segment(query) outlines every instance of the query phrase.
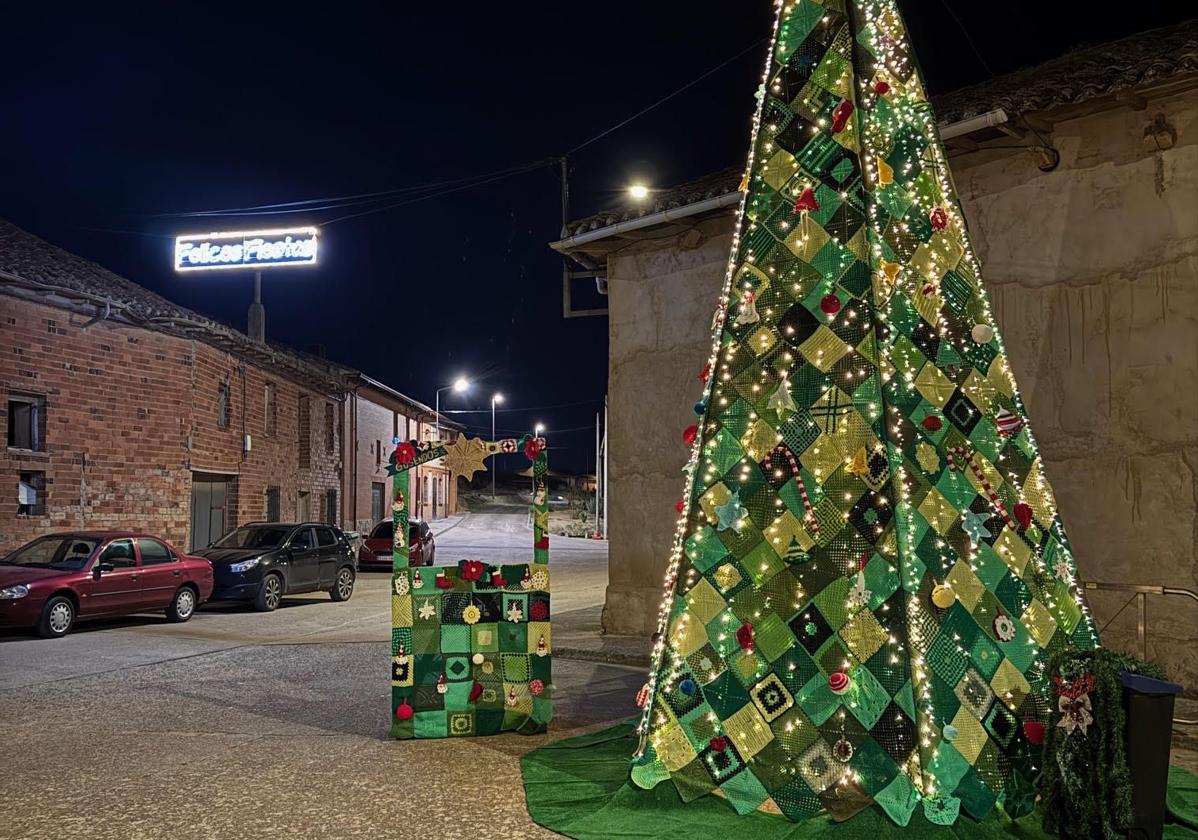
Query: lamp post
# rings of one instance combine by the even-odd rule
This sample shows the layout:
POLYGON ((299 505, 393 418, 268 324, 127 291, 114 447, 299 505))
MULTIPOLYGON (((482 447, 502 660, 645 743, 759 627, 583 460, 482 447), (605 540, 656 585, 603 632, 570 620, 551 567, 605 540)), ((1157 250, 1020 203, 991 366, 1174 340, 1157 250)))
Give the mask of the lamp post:
POLYGON ((435 417, 435 422, 436 438, 438 442, 441 440, 440 423, 440 411, 439 406, 440 396, 443 391, 452 390, 456 393, 463 393, 469 389, 470 385, 469 380, 463 376, 459 376, 452 384, 436 390, 435 417))
MULTIPOLYGON (((503 403, 505 397, 500 393, 496 393, 492 395, 491 403, 492 425, 492 431, 491 438, 493 442, 496 438, 496 405, 503 403)), ((496 470, 492 468, 492 498, 494 503, 496 497, 496 470)))

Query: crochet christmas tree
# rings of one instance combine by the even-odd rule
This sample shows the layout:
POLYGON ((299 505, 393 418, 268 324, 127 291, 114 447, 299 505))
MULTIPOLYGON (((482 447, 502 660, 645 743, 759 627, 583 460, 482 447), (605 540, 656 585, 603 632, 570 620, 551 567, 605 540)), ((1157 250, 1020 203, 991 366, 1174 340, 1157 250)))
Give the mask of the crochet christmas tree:
POLYGON ((632 778, 642 788, 670 779, 685 801, 716 791, 740 812, 776 809, 795 821, 825 810, 842 819, 875 802, 903 826, 918 806, 931 821, 949 825, 961 811, 981 819, 999 803, 1013 817, 1032 810, 1051 693, 1044 664, 1059 649, 1096 647, 1096 632, 1077 583, 1075 562, 997 329, 904 23, 893 0, 786 0, 780 5, 754 127, 738 231, 716 316, 698 424, 683 434, 692 448, 662 609, 632 778))

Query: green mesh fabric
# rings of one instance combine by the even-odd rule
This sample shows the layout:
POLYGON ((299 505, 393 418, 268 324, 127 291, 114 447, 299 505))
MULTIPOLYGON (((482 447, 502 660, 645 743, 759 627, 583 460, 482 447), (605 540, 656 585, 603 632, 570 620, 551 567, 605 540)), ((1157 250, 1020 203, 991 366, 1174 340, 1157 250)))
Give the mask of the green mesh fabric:
POLYGON ((822 811, 852 814, 864 796, 904 826, 920 802, 927 821, 950 825, 962 810, 980 820, 1000 801, 1025 814, 1035 793, 1035 749, 1022 724, 1047 717, 1046 653, 1070 646, 1094 647, 1098 638, 1076 582, 1075 562, 997 329, 902 18, 893 0, 797 0, 781 4, 753 137, 739 230, 713 328, 711 355, 673 555, 633 781, 649 788, 669 778, 686 801, 716 791, 737 811, 776 810, 797 821, 822 811))

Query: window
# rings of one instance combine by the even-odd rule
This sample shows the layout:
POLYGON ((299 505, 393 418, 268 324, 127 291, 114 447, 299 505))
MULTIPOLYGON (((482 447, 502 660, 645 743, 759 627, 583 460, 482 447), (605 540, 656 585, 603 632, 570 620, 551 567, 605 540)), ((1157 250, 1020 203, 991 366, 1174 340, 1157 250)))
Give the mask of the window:
POLYGON ((311 528, 300 528, 293 536, 289 547, 295 550, 305 550, 314 548, 314 542, 311 528))
POLYGON ((265 488, 265 503, 266 519, 271 522, 278 522, 281 518, 281 492, 279 487, 275 486, 265 488))
POLYGON ((379 522, 370 534, 370 538, 375 539, 381 539, 392 540, 394 533, 394 525, 393 521, 387 520, 388 521, 379 522))
POLYGON ((45 398, 41 396, 12 394, 8 398, 8 432, 7 445, 12 448, 35 451, 45 451, 45 398))
POLYGON ((330 528, 314 528, 317 538, 317 542, 320 547, 325 547, 335 545, 338 541, 330 528))
POLYGON ((97 562, 109 564, 118 569, 123 568, 133 568, 136 564, 132 540, 125 539, 112 542, 104 549, 97 562))
POLYGON ((266 383, 264 387, 264 432, 267 437, 273 437, 277 431, 277 404, 276 400, 275 387, 273 383, 266 383))
POLYGON ((45 497, 45 472, 39 471, 24 471, 19 473, 18 488, 18 515, 41 516, 46 514, 45 497))
POLYGON ((377 522, 385 518, 385 507, 386 491, 385 484, 381 482, 375 482, 371 484, 371 513, 372 521, 377 522))
POLYGON ((382 442, 379 440, 375 440, 375 445, 376 465, 381 464, 382 442))
POLYGON ((325 512, 324 521, 331 525, 335 525, 337 521, 337 503, 338 495, 336 489, 327 489, 325 496, 325 512))
POLYGON ((334 406, 330 403, 326 403, 324 408, 325 410, 325 452, 332 455, 335 451, 335 413, 334 406))
POLYGON ((176 558, 164 544, 155 539, 139 538, 137 542, 141 557, 141 562, 143 566, 157 565, 175 562, 176 558))
POLYGON ((310 494, 308 491, 299 491, 297 503, 297 519, 301 522, 306 522, 311 520, 310 494))
POLYGON ((217 419, 217 427, 221 430, 228 430, 230 423, 230 387, 228 381, 219 383, 216 409, 217 419))
POLYGON ((303 468, 311 468, 311 457, 310 404, 308 395, 301 395, 298 399, 297 445, 298 459, 298 467, 303 468))

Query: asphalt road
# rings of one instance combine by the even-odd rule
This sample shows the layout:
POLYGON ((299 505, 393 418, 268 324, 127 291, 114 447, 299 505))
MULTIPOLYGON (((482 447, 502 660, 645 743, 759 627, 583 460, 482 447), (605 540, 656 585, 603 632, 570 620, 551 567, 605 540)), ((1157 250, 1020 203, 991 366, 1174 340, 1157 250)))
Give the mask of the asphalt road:
MULTIPOLYGON (((350 602, 334 605, 325 594, 293 597, 269 615, 230 605, 208 606, 184 625, 170 625, 159 615, 84 624, 63 640, 43 640, 23 633, 0 633, 0 729, 4 734, 0 797, 5 806, 0 838, 357 837, 553 837, 527 820, 517 757, 541 744, 627 717, 644 674, 638 669, 555 658, 556 710, 552 731, 546 736, 396 743, 385 740, 389 709, 389 580, 386 574, 363 573, 350 602)), ((464 557, 521 563, 531 549, 522 508, 473 514, 438 535, 438 565, 464 557)), ((556 614, 596 615, 606 580, 606 543, 554 539, 551 564, 556 614)))

